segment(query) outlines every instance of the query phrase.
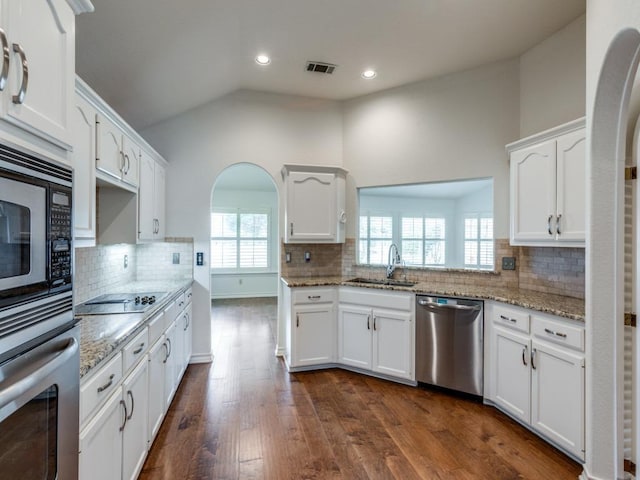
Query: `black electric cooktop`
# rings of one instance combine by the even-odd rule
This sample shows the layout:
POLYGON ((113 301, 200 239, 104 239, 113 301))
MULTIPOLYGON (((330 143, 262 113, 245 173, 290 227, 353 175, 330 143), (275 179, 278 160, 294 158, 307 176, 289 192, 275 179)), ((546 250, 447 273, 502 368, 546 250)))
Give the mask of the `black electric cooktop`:
POLYGON ((135 313, 141 313, 152 307, 156 303, 163 299, 169 294, 166 292, 145 292, 141 293, 119 294, 107 294, 96 297, 86 302, 75 307, 75 315, 97 315, 112 314, 135 313))

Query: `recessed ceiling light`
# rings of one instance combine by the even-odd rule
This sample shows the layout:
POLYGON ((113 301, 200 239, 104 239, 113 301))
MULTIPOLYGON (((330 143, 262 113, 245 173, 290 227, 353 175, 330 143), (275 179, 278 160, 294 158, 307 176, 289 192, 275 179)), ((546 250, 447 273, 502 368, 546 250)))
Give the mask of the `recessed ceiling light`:
POLYGON ((262 55, 260 55, 256 56, 255 60, 257 64, 262 65, 266 65, 270 64, 271 60, 269 56, 260 54, 262 55))
POLYGON ((361 76, 365 79, 372 79, 376 77, 377 75, 376 71, 374 70, 366 70, 362 72, 361 76))

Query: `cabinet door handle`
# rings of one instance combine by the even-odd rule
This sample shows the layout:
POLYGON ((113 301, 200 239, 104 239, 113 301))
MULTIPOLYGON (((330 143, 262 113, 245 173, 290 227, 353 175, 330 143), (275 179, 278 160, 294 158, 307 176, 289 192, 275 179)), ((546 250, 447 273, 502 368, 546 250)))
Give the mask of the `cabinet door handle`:
POLYGON ((376 331, 377 329, 377 327, 376 323, 377 317, 374 316, 373 319, 373 330, 376 331))
POLYGON ((299 327, 299 315, 296 315, 296 327, 299 327))
POLYGON ((185 313, 184 317, 185 321, 185 325, 183 329, 183 331, 187 331, 189 324, 189 317, 187 313, 185 313))
POLYGON ((169 354, 169 349, 166 342, 164 342, 163 345, 165 349, 165 359, 163 360, 163 364, 166 364, 167 360, 168 362, 169 354))
POLYGON ((119 429, 119 431, 123 431, 126 425, 128 417, 128 414, 126 404, 124 400, 120 400, 120 405, 123 407, 124 411, 124 417, 123 422, 119 429))
POLYGON ((142 352, 144 348, 145 344, 144 342, 142 343, 141 343, 137 349, 133 351, 133 354, 136 355, 142 352))
POLYGON ((167 338, 168 346, 168 350, 167 359, 171 356, 172 350, 172 344, 171 339, 167 338))
POLYGON ((526 355, 528 348, 526 345, 523 349, 522 354, 522 359, 523 365, 527 366, 528 365, 526 359, 526 355))
POLYGON ((368 315, 367 318, 367 329, 370 330, 370 315, 368 315))
POLYGON ((125 155, 123 151, 121 151, 119 152, 120 156, 120 162, 119 171, 124 174, 125 164, 126 163, 125 159, 125 155))
POLYGON ((100 393, 101 393, 109 388, 113 383, 113 381, 115 374, 111 374, 107 383, 97 388, 97 392, 100 393))
POLYGON ((553 215, 549 215, 548 218, 548 233, 549 235, 553 235, 552 229, 551 226, 551 221, 553 217, 553 215))
POLYGON ((4 90, 6 86, 7 82, 10 63, 10 53, 8 41, 4 30, 0 28, 0 40, 2 44, 2 53, 3 57, 2 64, 2 69, 0 75, 0 91, 4 90))
POLYGON ((130 158, 126 153, 124 156, 126 162, 125 165, 125 169, 124 173, 125 175, 129 173, 130 167, 130 158))
POLYGON ((509 321, 516 324, 517 320, 503 315, 500 315, 500 318, 506 321, 509 321))
POLYGON ((20 88, 17 94, 12 97, 13 104, 20 104, 24 103, 28 85, 28 79, 29 73, 28 64, 27 60, 26 55, 21 45, 14 43, 13 46, 13 51, 17 53, 20 56, 22 68, 22 80, 20 88))
POLYGON ((537 369, 535 363, 535 359, 537 351, 536 347, 532 349, 531 358, 531 365, 533 370, 537 369))
POLYGON ((290 235, 293 235, 294 233, 293 226, 293 222, 291 222, 290 225, 290 235))
POLYGON ((562 216, 562 214, 558 214, 556 218, 556 231, 559 236, 562 233, 560 227, 560 223, 562 216))
POLYGON ((135 403, 134 402, 134 398, 133 394, 131 390, 129 390, 128 389, 127 394, 131 399, 131 410, 129 414, 126 418, 128 419, 126 420, 131 420, 134 410, 135 403))

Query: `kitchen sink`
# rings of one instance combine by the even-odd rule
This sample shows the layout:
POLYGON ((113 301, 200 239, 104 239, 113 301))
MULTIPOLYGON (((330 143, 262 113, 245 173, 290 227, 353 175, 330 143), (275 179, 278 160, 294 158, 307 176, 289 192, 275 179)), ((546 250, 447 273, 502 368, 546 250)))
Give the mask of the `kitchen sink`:
POLYGON ((411 282, 398 280, 388 279, 369 279, 357 277, 349 280, 347 282, 354 283, 377 285, 399 286, 402 287, 411 287, 415 286, 416 282, 411 282))

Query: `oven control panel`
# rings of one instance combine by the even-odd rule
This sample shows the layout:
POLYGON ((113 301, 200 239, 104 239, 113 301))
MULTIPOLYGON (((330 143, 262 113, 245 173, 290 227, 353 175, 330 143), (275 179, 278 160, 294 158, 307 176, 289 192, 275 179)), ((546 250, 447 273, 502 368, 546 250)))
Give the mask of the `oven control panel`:
POLYGON ((71 278, 72 272, 71 259, 72 249, 71 251, 72 228, 71 189, 56 186, 51 188, 50 194, 50 279, 52 288, 64 286, 71 287, 71 278))

